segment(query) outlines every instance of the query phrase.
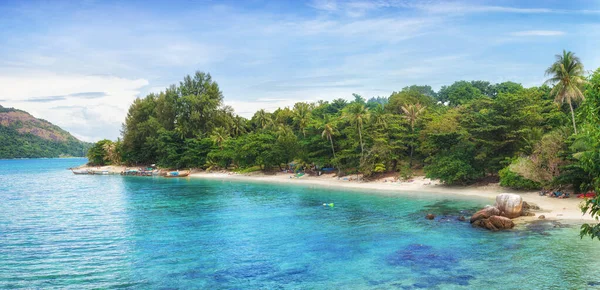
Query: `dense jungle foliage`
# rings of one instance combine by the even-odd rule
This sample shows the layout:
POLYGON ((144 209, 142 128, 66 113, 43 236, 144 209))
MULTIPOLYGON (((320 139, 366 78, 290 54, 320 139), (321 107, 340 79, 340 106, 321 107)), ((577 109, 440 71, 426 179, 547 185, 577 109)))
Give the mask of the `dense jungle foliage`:
MULTIPOLYGON (((521 189, 573 187, 574 191, 596 190, 600 185, 600 69, 585 77, 582 62, 572 52, 562 51, 546 72, 549 81, 539 86, 526 88, 515 82, 492 83, 485 81, 458 81, 435 92, 430 86, 413 85, 392 93, 389 97, 374 97, 367 99, 354 93, 352 101, 340 98, 332 101, 302 102, 270 112, 259 109, 250 120, 236 115, 232 108, 223 104, 223 95, 210 74, 199 72, 157 94, 152 94, 133 101, 123 127, 122 139, 115 142, 104 140, 96 144, 88 155, 92 163, 156 164, 171 168, 236 169, 259 168, 263 170, 311 168, 334 168, 338 175, 361 173, 366 178, 383 173, 395 173, 401 176, 411 176, 413 171, 422 169, 428 178, 438 179, 447 184, 469 184, 484 179, 499 178, 501 185, 521 189)), ((595 215, 600 212, 600 201, 592 198, 582 209, 595 215)), ((581 233, 600 238, 600 226, 584 225, 581 233)))

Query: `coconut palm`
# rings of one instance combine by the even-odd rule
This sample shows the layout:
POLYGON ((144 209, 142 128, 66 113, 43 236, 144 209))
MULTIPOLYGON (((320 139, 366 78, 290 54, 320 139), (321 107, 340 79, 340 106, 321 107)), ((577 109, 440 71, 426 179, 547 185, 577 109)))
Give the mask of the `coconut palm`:
POLYGON ((383 104, 377 104, 377 106, 373 108, 371 112, 372 112, 371 117, 372 115, 373 122, 375 125, 385 129, 387 129, 387 122, 385 116, 386 115, 383 104))
POLYGON ((244 133, 246 133, 246 121, 243 117, 239 116, 234 116, 231 123, 231 130, 234 136, 238 136, 244 133))
POLYGON ((352 124, 356 126, 359 134, 359 138, 361 149, 361 161, 364 157, 364 145, 362 135, 362 130, 365 123, 369 121, 370 117, 370 113, 368 108, 363 104, 355 102, 347 106, 342 113, 342 117, 346 120, 352 124))
POLYGON ((566 101, 569 105, 571 112, 574 132, 577 133, 573 107, 572 103, 583 100, 584 98, 581 88, 586 81, 583 76, 584 72, 583 65, 578 57, 572 52, 563 50, 564 53, 556 55, 556 60, 545 72, 546 76, 552 77, 546 81, 546 83, 555 85, 550 93, 555 97, 555 102, 562 104, 566 101))
POLYGON ((333 136, 335 132, 335 127, 333 123, 329 121, 329 120, 327 117, 326 119, 323 126, 322 137, 325 138, 330 141, 333 156, 335 159, 335 151, 333 141, 333 136))
POLYGON ((411 131, 414 132, 414 128, 417 121, 422 112, 425 110, 426 106, 423 106, 419 103, 415 104, 410 104, 405 106, 401 106, 401 108, 404 114, 403 117, 404 118, 408 121, 411 128, 411 131))
POLYGON ((222 143, 229 138, 229 134, 225 128, 221 127, 216 127, 213 131, 210 137, 214 143, 216 145, 223 150, 222 143))
POLYGON ((306 134, 305 130, 308 125, 310 118, 311 107, 308 103, 304 103, 300 102, 301 103, 297 103, 294 105, 293 114, 293 119, 294 121, 298 126, 304 137, 306 136, 306 134))
POLYGON ((104 159, 112 164, 116 165, 120 164, 121 160, 120 159, 120 154, 118 154, 117 149, 117 143, 113 142, 106 142, 102 147, 106 154, 105 155, 104 159))
POLYGON ((279 141, 283 141, 286 138, 290 136, 294 135, 293 130, 288 126, 284 124, 279 124, 277 128, 276 135, 277 133, 278 139, 279 141))
MULTIPOLYGON (((415 125, 418 120, 418 119, 423 112, 427 106, 423 106, 419 103, 415 104, 410 104, 405 106, 401 106, 401 108, 404 114, 403 117, 404 118, 408 121, 411 129, 411 133, 415 134, 414 133, 414 131, 415 125)), ((410 153, 409 164, 412 168, 412 162, 414 150, 414 144, 411 144, 410 149, 410 153)))
POLYGON ((267 128, 272 122, 272 120, 270 114, 268 113, 263 109, 262 109, 258 111, 257 111, 255 115, 259 126, 263 129, 267 128))

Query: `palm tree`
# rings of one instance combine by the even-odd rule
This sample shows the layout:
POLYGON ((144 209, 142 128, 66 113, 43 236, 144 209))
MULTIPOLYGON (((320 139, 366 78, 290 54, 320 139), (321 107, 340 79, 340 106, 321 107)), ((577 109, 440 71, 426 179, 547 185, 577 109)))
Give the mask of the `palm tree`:
POLYGON ((419 103, 415 104, 410 104, 405 106, 401 106, 401 108, 404 114, 403 117, 410 122, 409 123, 409 124, 411 128, 411 131, 414 132, 414 127, 418 118, 423 111, 425 110, 426 106, 423 106, 419 103))
POLYGON ((225 128, 221 127, 218 127, 214 129, 210 137, 214 143, 216 145, 221 149, 223 149, 222 144, 223 142, 229 138, 229 134, 225 128))
POLYGON ((583 76, 584 72, 583 65, 578 57, 572 52, 564 50, 563 51, 562 55, 556 55, 556 60, 545 72, 546 76, 552 77, 545 82, 548 84, 554 84, 551 94, 555 96, 555 103, 563 104, 566 101, 569 105, 571 110, 574 132, 577 133, 573 107, 572 103, 574 102, 583 100, 584 98, 581 88, 586 81, 583 76))
POLYGON ((276 133, 278 137, 278 140, 281 141, 290 136, 294 134, 292 129, 288 126, 284 124, 279 124, 276 133))
POLYGON ((362 133, 363 125, 368 121, 370 117, 370 113, 368 109, 365 105, 356 102, 349 105, 345 108, 342 114, 343 118, 348 121, 352 124, 356 125, 359 134, 359 138, 361 149, 361 161, 364 157, 364 146, 362 137, 362 133))
POLYGON ((264 129, 272 123, 271 116, 263 109, 262 109, 256 112, 256 119, 261 128, 264 129))
POLYGON ((297 124, 304 137, 306 136, 305 128, 307 127, 310 120, 310 108, 311 106, 309 104, 300 102, 301 103, 296 103, 294 106, 293 115, 293 119, 296 124, 297 124))
MULTIPOLYGON (((401 108, 404 114, 403 117, 404 118, 408 121, 411 129, 411 133, 415 134, 414 133, 414 129, 415 125, 418 120, 419 117, 422 113, 425 110, 426 106, 423 106, 419 103, 415 104, 410 104, 405 106, 401 106, 401 108)), ((412 162, 414 150, 414 144, 411 144, 409 164, 412 168, 412 162)))
POLYGON ((335 151, 333 141, 333 136, 335 132, 335 128, 333 123, 331 121, 330 123, 327 117, 326 119, 323 126, 322 137, 327 138, 330 142, 333 155, 334 159, 335 157, 335 151))
POLYGON ((120 164, 120 156, 117 151, 117 143, 113 142, 106 142, 102 147, 106 154, 104 158, 107 161, 114 165, 116 165, 120 164))
POLYGON ((238 136, 246 132, 246 125, 245 121, 246 121, 243 117, 239 116, 234 116, 231 125, 231 129, 234 136, 238 136))
POLYGON ((377 104, 377 105, 372 111, 373 123, 378 126, 379 126, 384 129, 387 129, 387 122, 385 116, 386 115, 383 104, 377 104))

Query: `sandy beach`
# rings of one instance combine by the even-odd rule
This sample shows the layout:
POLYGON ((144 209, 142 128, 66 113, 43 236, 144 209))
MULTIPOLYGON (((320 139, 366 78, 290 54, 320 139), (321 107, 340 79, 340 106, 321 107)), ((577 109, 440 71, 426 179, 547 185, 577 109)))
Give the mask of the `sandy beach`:
POLYGON ((189 176, 193 178, 201 178, 278 183, 289 184, 312 185, 324 187, 344 188, 386 194, 403 194, 419 192, 430 194, 459 196, 467 198, 475 198, 487 201, 487 204, 493 205, 497 194, 504 193, 513 193, 521 195, 526 202, 539 206, 540 210, 533 211, 537 216, 520 217, 513 220, 518 223, 528 221, 537 220, 540 215, 544 215, 546 219, 577 223, 595 221, 589 214, 582 215, 579 205, 584 200, 573 197, 565 199, 552 198, 541 196, 535 191, 515 191, 495 184, 484 186, 446 186, 436 181, 422 177, 414 177, 411 182, 393 181, 391 177, 367 182, 356 181, 356 176, 348 176, 339 179, 332 174, 328 174, 320 176, 311 176, 305 175, 296 179, 292 173, 279 173, 271 175, 260 173, 246 174, 197 172, 189 176))

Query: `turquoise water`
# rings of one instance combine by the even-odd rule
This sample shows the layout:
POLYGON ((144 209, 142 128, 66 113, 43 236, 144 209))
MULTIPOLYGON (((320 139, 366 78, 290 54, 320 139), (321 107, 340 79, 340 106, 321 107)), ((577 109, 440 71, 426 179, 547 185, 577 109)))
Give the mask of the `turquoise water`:
POLYGON ((470 212, 484 205, 485 201, 460 200, 423 194, 392 196, 307 187, 240 182, 112 176, 76 176, 64 169, 83 163, 84 159, 46 159, 42 160, 0 160, 0 288, 85 289, 91 288, 172 289, 472 289, 588 289, 600 286, 600 242, 578 239, 578 227, 558 227, 548 222, 526 229, 494 233, 471 228, 468 223, 455 221, 462 211, 470 212), (438 214, 436 220, 430 221, 423 218, 429 211, 438 214), (335 202, 334 208, 321 206, 326 202, 335 202))

